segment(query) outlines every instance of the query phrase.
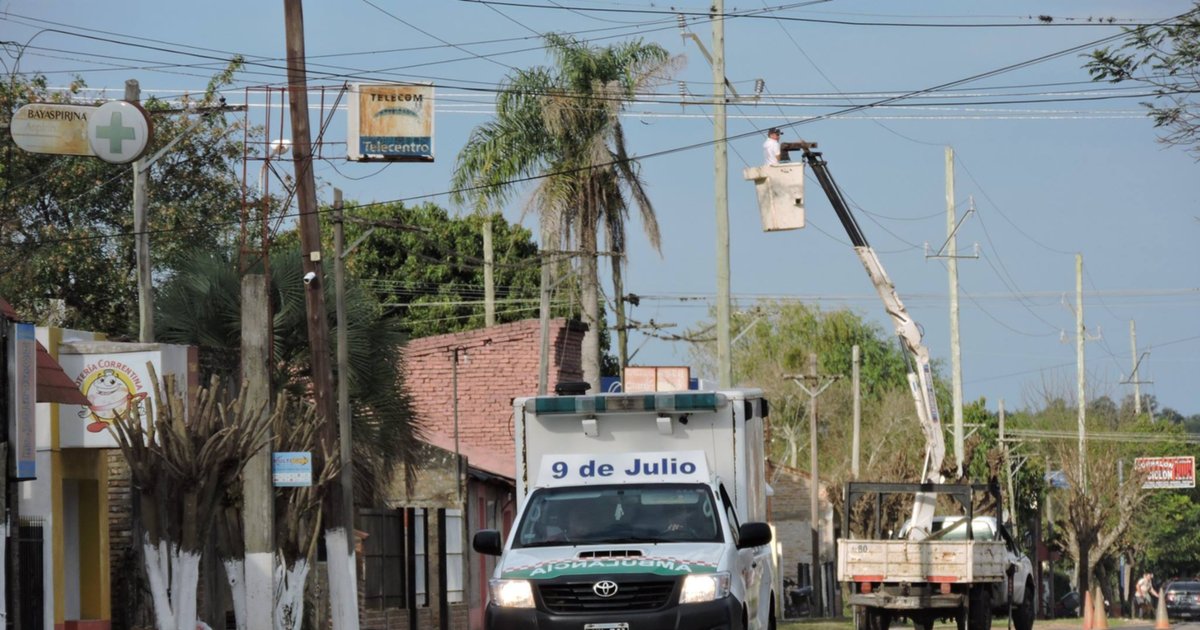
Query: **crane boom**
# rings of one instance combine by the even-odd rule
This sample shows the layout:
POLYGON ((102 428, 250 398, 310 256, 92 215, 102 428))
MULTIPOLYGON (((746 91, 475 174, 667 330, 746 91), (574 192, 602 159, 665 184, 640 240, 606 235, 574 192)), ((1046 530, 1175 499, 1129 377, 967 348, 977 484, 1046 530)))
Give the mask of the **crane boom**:
MULTIPOLYGON (((909 314, 875 252, 868 242, 832 176, 821 153, 812 150, 817 144, 805 142, 790 142, 781 144, 783 159, 787 159, 787 151, 801 149, 804 161, 812 168, 813 173, 836 213, 881 300, 904 350, 908 372, 907 378, 919 421, 926 440, 926 447, 922 483, 939 483, 943 481, 941 469, 945 453, 945 442, 933 382, 929 351, 923 343, 920 328, 909 314)), ((914 501, 909 538, 919 540, 928 535, 933 521, 936 495, 932 493, 916 493, 914 501)))

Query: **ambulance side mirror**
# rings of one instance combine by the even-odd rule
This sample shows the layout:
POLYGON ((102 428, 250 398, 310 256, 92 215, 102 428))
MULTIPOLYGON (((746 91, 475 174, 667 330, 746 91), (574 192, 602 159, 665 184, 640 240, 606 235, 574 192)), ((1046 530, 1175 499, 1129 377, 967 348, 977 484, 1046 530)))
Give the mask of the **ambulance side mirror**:
POLYGON ((472 543, 473 548, 476 552, 487 555, 498 556, 502 554, 502 540, 499 530, 486 529, 478 531, 474 536, 472 543))
POLYGON ((741 525, 739 529, 739 538, 737 546, 740 549, 751 548, 765 545, 771 542, 772 538, 772 532, 770 527, 767 523, 759 522, 749 522, 741 525))

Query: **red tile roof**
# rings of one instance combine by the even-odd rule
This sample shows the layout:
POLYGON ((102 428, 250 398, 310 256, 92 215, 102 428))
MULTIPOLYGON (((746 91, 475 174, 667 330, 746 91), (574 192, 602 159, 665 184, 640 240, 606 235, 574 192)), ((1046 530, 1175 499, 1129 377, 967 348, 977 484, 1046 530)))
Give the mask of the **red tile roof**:
MULTIPOLYGON (((66 404, 85 405, 89 403, 80 390, 41 343, 37 341, 37 402, 53 402, 66 404)), ((21 321, 20 316, 6 300, 0 297, 0 313, 11 320, 21 321)))

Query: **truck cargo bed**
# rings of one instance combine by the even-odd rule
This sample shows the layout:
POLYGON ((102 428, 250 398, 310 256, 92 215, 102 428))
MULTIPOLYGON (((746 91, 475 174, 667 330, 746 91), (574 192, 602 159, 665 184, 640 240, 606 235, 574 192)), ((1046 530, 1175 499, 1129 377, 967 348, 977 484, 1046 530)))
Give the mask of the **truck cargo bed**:
POLYGON ((976 540, 956 541, 863 540, 843 539, 838 541, 838 580, 844 582, 922 583, 926 582, 945 583, 1004 581, 1007 566, 1005 544, 1001 541, 982 541, 976 540))

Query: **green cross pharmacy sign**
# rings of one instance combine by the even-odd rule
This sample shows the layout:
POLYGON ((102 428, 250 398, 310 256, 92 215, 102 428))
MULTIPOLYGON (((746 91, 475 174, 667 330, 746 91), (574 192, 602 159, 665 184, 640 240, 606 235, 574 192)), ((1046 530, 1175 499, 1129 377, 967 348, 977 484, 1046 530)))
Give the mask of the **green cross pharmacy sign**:
POLYGON ((88 140, 94 155, 107 162, 122 164, 131 162, 142 156, 148 147, 152 132, 152 124, 145 110, 136 104, 125 101, 111 101, 93 110, 88 117, 88 140))

